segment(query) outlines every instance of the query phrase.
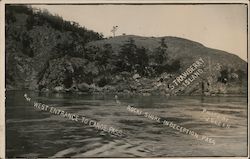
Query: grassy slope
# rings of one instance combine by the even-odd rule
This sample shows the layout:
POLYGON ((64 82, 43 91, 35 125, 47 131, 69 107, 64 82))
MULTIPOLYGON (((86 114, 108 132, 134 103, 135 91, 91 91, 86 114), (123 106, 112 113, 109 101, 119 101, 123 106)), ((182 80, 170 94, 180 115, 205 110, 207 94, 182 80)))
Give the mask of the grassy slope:
MULTIPOLYGON (((243 70, 246 71, 247 65, 245 61, 241 59, 237 56, 224 51, 208 48, 199 43, 189 40, 181 38, 175 37, 165 36, 165 41, 168 47, 168 52, 170 57, 174 59, 178 58, 182 60, 182 64, 184 64, 183 68, 194 61, 198 58, 201 57, 207 61, 205 62, 208 62, 210 57, 210 64, 213 65, 217 63, 230 67, 243 70)), ((112 45, 113 51, 118 52, 121 45, 122 45, 131 38, 132 38, 136 41, 135 42, 138 47, 143 47, 147 48, 153 55, 153 50, 160 45, 160 41, 162 37, 144 37, 131 35, 128 35, 124 36, 116 36, 118 37, 102 40, 94 41, 89 43, 88 45, 93 45, 101 47, 103 45, 108 43, 112 45)))
MULTIPOLYGON (((236 70, 241 70, 247 74, 247 63, 243 60, 237 56, 224 51, 208 48, 199 43, 189 40, 181 38, 175 37, 165 36, 165 41, 168 47, 168 53, 171 59, 180 59, 181 63, 181 67, 180 71, 175 73, 173 77, 176 77, 183 72, 194 62, 201 57, 205 62, 205 73, 191 86, 182 92, 185 94, 190 94, 201 93, 201 83, 202 79, 206 82, 208 77, 213 77, 212 84, 209 89, 211 93, 223 93, 221 94, 230 93, 234 93, 234 94, 247 92, 247 81, 246 77, 241 83, 230 83, 224 84, 217 82, 217 78, 220 72, 215 68, 219 64, 224 68, 232 68, 236 70)), ((144 47, 148 49, 148 53, 154 55, 154 48, 159 47, 160 43, 162 37, 145 37, 130 35, 125 36, 118 36, 113 38, 95 41, 88 43, 88 45, 96 46, 101 47, 105 44, 111 44, 115 54, 116 53, 119 52, 120 47, 125 43, 132 37, 138 47, 144 47)), ((154 87, 157 83, 152 84, 152 81, 148 83, 145 81, 141 81, 142 87, 139 89, 143 89, 146 87, 154 87), (147 85, 143 85, 145 82, 147 83, 147 85)), ((167 81, 165 84, 169 83, 174 79, 173 78, 167 81)), ((164 88, 159 90, 164 92, 165 92, 164 88)))

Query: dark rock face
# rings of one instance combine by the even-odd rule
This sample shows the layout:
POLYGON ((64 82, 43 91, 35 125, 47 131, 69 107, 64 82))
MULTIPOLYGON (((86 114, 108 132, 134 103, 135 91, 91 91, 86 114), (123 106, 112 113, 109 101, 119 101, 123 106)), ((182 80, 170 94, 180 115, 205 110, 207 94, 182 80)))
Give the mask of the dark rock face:
POLYGON ((201 44, 185 39, 173 37, 150 38, 128 35, 107 39, 103 39, 101 34, 87 30, 76 23, 68 22, 60 18, 41 11, 36 13, 30 8, 23 6, 6 6, 6 89, 26 89, 44 91, 66 92, 109 93, 116 93, 141 94, 145 95, 156 94, 172 95, 173 94, 205 94, 205 95, 234 93, 235 94, 247 94, 247 63, 236 56, 223 51, 207 48, 201 44), (176 90, 173 91, 170 84, 199 58, 204 59, 203 73, 187 87, 180 91, 176 90))
POLYGON ((74 83, 74 77, 79 69, 83 69, 82 66, 86 63, 82 56, 84 49, 83 47, 88 41, 102 39, 100 34, 87 30, 78 26, 74 26, 71 22, 64 21, 58 17, 53 16, 48 13, 40 11, 34 13, 32 9, 22 5, 18 6, 10 5, 6 7, 6 89, 29 89, 33 90, 52 89, 57 86, 62 86, 65 88, 70 88, 74 83), (87 37, 80 37, 85 33, 87 37))

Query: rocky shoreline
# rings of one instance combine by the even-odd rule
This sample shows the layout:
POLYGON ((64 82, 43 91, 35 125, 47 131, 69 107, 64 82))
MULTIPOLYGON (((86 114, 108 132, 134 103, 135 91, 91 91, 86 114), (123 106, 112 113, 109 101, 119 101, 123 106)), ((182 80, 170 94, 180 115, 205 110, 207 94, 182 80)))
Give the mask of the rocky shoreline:
MULTIPOLYGON (((150 79, 140 77, 137 73, 133 77, 125 79, 125 81, 120 81, 118 76, 113 79, 111 85, 107 85, 100 87, 94 84, 81 83, 72 85, 69 89, 62 86, 57 86, 52 89, 45 88, 40 90, 36 89, 26 89, 28 90, 41 92, 58 93, 66 93, 89 94, 106 94, 129 95, 140 95, 144 96, 157 95, 169 96, 184 95, 194 95, 215 96, 237 96, 235 95, 244 96, 248 94, 238 90, 242 90, 239 86, 237 90, 235 86, 229 86, 225 84, 217 84, 215 83, 214 87, 206 87, 202 89, 202 84, 203 82, 201 78, 195 82, 192 87, 188 87, 183 90, 178 90, 173 92, 169 86, 169 84, 172 79, 171 74, 167 74, 167 76, 150 79)), ((24 90, 22 89, 18 89, 7 87, 6 89, 7 91, 14 90, 24 90)))

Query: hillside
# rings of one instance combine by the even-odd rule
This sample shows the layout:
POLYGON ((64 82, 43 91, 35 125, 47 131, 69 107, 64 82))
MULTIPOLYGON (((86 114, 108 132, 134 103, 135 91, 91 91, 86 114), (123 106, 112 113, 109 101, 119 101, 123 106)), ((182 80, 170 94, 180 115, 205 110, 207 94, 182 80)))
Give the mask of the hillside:
POLYGON ((200 57, 205 58, 207 62, 209 57, 210 59, 211 65, 215 65, 215 64, 219 63, 225 66, 237 69, 241 69, 246 71, 247 65, 247 63, 243 60, 237 56, 224 51, 208 48, 197 42, 192 41, 190 40, 177 37, 172 37, 168 36, 162 37, 145 37, 131 35, 123 36, 118 36, 114 38, 107 39, 95 41, 88 43, 88 45, 92 45, 96 46, 101 47, 105 44, 111 44, 114 51, 115 52, 119 52, 120 47, 125 43, 131 38, 135 40, 135 44, 139 47, 143 47, 147 49, 152 55, 155 48, 160 46, 161 39, 164 38, 168 48, 168 53, 171 59, 181 59, 182 63, 189 64, 187 63, 192 63, 194 61, 194 57, 200 57))
MULTIPOLYGON (((132 38, 138 48, 142 47, 146 49, 149 56, 154 56, 155 48, 160 47, 162 38, 164 39, 167 49, 168 59, 174 59, 180 61, 180 67, 178 71, 172 72, 168 74, 163 74, 158 76, 158 80, 163 77, 166 83, 163 82, 152 84, 148 86, 142 86, 150 88, 155 87, 155 85, 165 86, 170 83, 175 79, 173 78, 165 78, 168 75, 176 77, 186 70, 189 66, 199 58, 202 58, 205 62, 204 71, 206 72, 195 83, 184 91, 179 94, 201 94, 202 90, 201 91, 202 83, 206 84, 204 85, 205 94, 228 94, 232 93, 234 94, 241 93, 245 94, 247 91, 247 63, 243 60, 237 56, 224 51, 208 48, 199 43, 190 40, 177 37, 172 37, 168 36, 162 37, 144 37, 132 35, 127 35, 123 36, 117 36, 117 37, 90 42, 86 45, 101 48, 105 45, 109 44, 113 47, 114 55, 119 54, 122 46, 132 38), (229 74, 226 78, 231 78, 236 75, 238 79, 233 79, 226 81, 220 81, 221 77, 225 77, 224 74, 225 72, 229 74)), ((163 90, 164 94, 170 92, 163 90)), ((144 90, 143 88, 140 89, 144 90)))
POLYGON ((208 95, 217 94, 247 94, 247 63, 235 55, 222 51, 208 48, 194 41, 176 37, 143 37, 132 35, 118 36, 113 38, 105 39, 98 33, 87 29, 74 22, 65 21, 61 18, 50 14, 46 11, 35 11, 31 8, 24 6, 8 6, 6 9, 6 86, 7 90, 20 89, 25 89, 43 91, 70 92, 99 93, 116 93, 139 94, 147 95, 154 94, 172 95, 181 94, 204 94, 208 95), (175 78, 182 74, 191 65, 201 57, 205 63, 202 67, 204 72, 198 78, 182 91, 173 93, 169 86, 175 78))
POLYGON ((7 5, 6 10, 6 84, 7 89, 29 89, 34 90, 38 89, 41 78, 43 78, 43 74, 51 61, 58 59, 64 59, 65 56, 68 56, 77 58, 82 56, 84 50, 84 46, 87 42, 95 40, 102 39, 102 35, 96 32, 87 29, 74 22, 65 21, 60 17, 52 15, 46 11, 38 10, 34 11, 32 8, 22 5, 7 5))

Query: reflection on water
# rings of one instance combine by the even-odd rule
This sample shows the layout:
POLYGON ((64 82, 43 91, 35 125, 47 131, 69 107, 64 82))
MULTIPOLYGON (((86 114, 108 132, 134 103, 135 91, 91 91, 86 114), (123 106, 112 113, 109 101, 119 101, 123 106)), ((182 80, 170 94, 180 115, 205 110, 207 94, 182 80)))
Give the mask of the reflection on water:
POLYGON ((153 96, 148 97, 138 96, 134 97, 124 96, 118 96, 122 104, 117 104, 114 97, 110 95, 56 94, 19 91, 10 91, 6 93, 6 149, 7 157, 153 157, 176 156, 247 156, 247 97, 215 97, 181 96, 175 97, 153 96), (23 95, 26 93, 33 100, 72 113, 88 117, 107 125, 123 130, 127 135, 122 138, 117 137, 78 122, 78 123, 47 112, 34 109, 32 103, 26 101, 23 95), (197 140, 190 135, 187 135, 146 118, 127 111, 127 104, 132 105, 144 111, 149 112, 162 118, 172 121, 177 124, 201 134, 213 138, 216 142, 215 146, 206 142, 197 140), (217 113, 227 117, 230 124, 230 128, 223 128, 205 121, 205 117, 202 112, 203 108, 217 113))

